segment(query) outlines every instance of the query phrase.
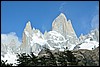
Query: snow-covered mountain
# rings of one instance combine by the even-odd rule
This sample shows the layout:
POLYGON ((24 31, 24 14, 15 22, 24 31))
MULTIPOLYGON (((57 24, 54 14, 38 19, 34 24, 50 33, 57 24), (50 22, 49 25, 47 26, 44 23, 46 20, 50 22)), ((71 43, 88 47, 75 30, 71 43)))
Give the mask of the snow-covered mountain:
POLYGON ((81 34, 79 38, 79 43, 73 48, 74 50, 81 49, 86 49, 90 50, 94 49, 99 46, 99 29, 96 28, 96 29, 89 31, 91 32, 86 35, 81 34))
POLYGON ((50 49, 51 50, 58 49, 62 51, 65 51, 63 50, 67 47, 69 50, 74 43, 76 45, 78 43, 78 39, 73 28, 70 20, 67 21, 67 20, 64 14, 62 13, 53 21, 52 26, 52 30, 48 32, 45 32, 43 35, 40 31, 40 30, 33 28, 33 31, 32 29, 30 21, 27 22, 29 23, 27 23, 25 28, 23 32, 22 45, 20 47, 20 51, 23 52, 27 53, 34 52, 36 54, 38 54, 41 50, 42 49, 44 48, 42 47, 46 47, 50 49))
POLYGON ((37 54, 43 49, 45 48, 43 47, 50 48, 48 49, 53 50, 57 48, 57 49, 64 50, 68 45, 67 44, 67 40, 63 37, 65 36, 63 36, 59 33, 55 31, 50 31, 46 33, 44 33, 44 36, 40 31, 40 30, 33 28, 33 30, 31 29, 31 25, 29 21, 26 25, 26 26, 23 33, 23 37, 22 46, 21 44, 20 49, 21 53, 25 53, 23 52, 27 53, 34 52, 35 55, 39 55, 37 54))
POLYGON ((6 58, 6 55, 10 55, 7 53, 11 53, 9 54, 14 55, 16 53, 26 53, 30 54, 28 53, 32 52, 37 56, 42 49, 44 49, 44 47, 49 48, 47 49, 53 50, 58 49, 60 51, 64 51, 66 48, 67 46, 68 50, 72 50, 85 49, 91 50, 99 46, 99 29, 91 30, 90 33, 89 33, 86 35, 81 34, 79 38, 77 36, 72 26, 71 21, 72 20, 68 20, 68 22, 66 16, 62 13, 55 19, 54 20, 52 24, 52 30, 48 32, 47 33, 46 30, 44 34, 41 33, 39 29, 35 29, 35 28, 32 29, 31 23, 29 20, 25 27, 24 31, 23 32, 22 43, 17 43, 18 38, 15 39, 4 36, 5 35, 1 35, 1 55, 3 60, 5 56, 6 58), (4 39, 8 39, 9 38, 10 40, 9 42, 5 42, 8 41, 4 39), (19 44, 20 44, 20 46, 16 46, 19 44))
POLYGON ((72 26, 71 21, 72 20, 67 19, 65 15, 62 13, 55 19, 54 20, 52 24, 52 30, 57 32, 64 36, 66 40, 67 38, 70 42, 71 43, 76 44, 74 43, 78 42, 78 39, 76 34, 72 26), (68 21, 67 22, 67 20, 68 20, 68 21))
POLYGON ((12 64, 14 65, 12 66, 16 66, 17 63, 16 59, 17 61, 17 55, 16 54, 11 52, 12 51, 8 51, 4 56, 1 56, 1 60, 6 61, 7 59, 7 63, 12 64))
POLYGON ((3 36, 2 38, 2 45, 1 45, 2 48, 1 49, 2 52, 1 53, 2 55, 7 53, 8 49, 13 52, 16 53, 17 51, 18 53, 24 53, 25 52, 26 53, 34 52, 35 55, 38 55, 38 54, 42 49, 44 49, 44 47, 46 47, 49 48, 50 50, 55 50, 55 49, 58 49, 62 51, 64 51, 65 48, 67 47, 68 48, 68 50, 73 50, 73 49, 75 50, 75 49, 80 49, 81 48, 81 49, 85 49, 86 46, 85 46, 85 44, 89 44, 88 46, 89 46, 89 48, 86 48, 86 49, 89 49, 90 48, 90 46, 92 46, 93 49, 94 45, 95 45, 96 47, 99 46, 97 45, 99 41, 99 30, 98 29, 93 30, 88 34, 83 36, 83 35, 80 35, 80 37, 78 38, 72 26, 72 24, 71 24, 71 20, 69 20, 67 21, 67 19, 66 16, 62 13, 56 19, 54 19, 53 23, 52 23, 52 30, 48 32, 46 32, 43 34, 40 32, 40 30, 34 28, 32 29, 31 22, 29 20, 28 23, 26 24, 24 31, 23 31, 22 44, 20 46, 16 47, 15 43, 16 44, 16 42, 15 39, 11 39, 10 42, 8 42, 8 44, 5 44, 4 40, 3 40, 4 38, 3 37, 4 37, 4 35, 2 35, 3 36), (85 46, 84 48, 82 47, 85 46), (88 40, 88 42, 86 42, 88 40), (91 41, 91 40, 93 40, 91 41), (95 43, 94 42, 95 42, 95 43), (93 43, 94 43, 94 44, 93 43), (90 45, 91 44, 91 45, 90 45), (96 44, 96 45, 95 44, 96 44), (16 50, 17 49, 17 50, 16 50))

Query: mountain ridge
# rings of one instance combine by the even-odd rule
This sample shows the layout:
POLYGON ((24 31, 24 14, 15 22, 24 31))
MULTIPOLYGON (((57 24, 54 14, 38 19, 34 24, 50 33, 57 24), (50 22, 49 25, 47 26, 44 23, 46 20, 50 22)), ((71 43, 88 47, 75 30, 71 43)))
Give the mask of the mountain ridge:
MULTIPOLYGON (((64 50, 67 46, 68 50, 75 50, 84 48, 80 46, 87 44, 90 44, 93 46, 95 45, 97 47, 99 43, 98 44, 99 38, 99 31, 97 28, 95 31, 91 31, 88 35, 82 35, 78 38, 72 26, 71 21, 72 20, 68 20, 67 22, 67 19, 65 15, 63 14, 65 13, 62 13, 58 15, 57 18, 56 17, 52 23, 52 30, 48 32, 45 32, 43 35, 40 31, 40 30, 34 28, 34 26, 32 29, 31 22, 29 21, 27 22, 24 30, 23 31, 22 44, 20 46, 15 49, 15 48, 10 47, 8 48, 11 48, 11 51, 17 52, 16 51, 12 50, 14 49, 16 50, 17 48, 19 49, 17 50, 19 53, 23 53, 23 52, 27 53, 34 52, 37 56, 38 54, 41 50, 42 50, 44 46, 52 50, 58 49, 62 51, 64 51, 64 50), (93 41, 89 41, 92 39, 93 41), (98 41, 96 42, 92 42, 94 41, 98 41), (88 43, 87 42, 88 39, 88 43)), ((4 50, 5 53, 7 51, 5 50, 4 50)), ((17 42, 13 43, 13 44, 17 44, 15 43, 17 42)), ((5 47, 1 45, 3 48, 5 47)), ((90 47, 86 48, 86 49, 90 49, 88 48, 90 47)), ((91 49, 92 51, 92 46, 91 49)), ((1 50, 3 51, 3 49, 1 50)))

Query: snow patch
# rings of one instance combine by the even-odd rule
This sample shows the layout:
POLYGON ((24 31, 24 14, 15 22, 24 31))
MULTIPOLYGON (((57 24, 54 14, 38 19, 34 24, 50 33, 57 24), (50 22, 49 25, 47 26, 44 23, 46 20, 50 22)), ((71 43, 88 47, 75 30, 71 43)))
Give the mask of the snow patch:
POLYGON ((15 60, 19 59, 16 57, 16 54, 12 54, 11 52, 7 52, 7 54, 5 54, 3 58, 1 55, 1 60, 6 61, 7 59, 7 63, 12 64, 14 65, 12 66, 16 66, 15 62, 16 63, 18 62, 15 60))

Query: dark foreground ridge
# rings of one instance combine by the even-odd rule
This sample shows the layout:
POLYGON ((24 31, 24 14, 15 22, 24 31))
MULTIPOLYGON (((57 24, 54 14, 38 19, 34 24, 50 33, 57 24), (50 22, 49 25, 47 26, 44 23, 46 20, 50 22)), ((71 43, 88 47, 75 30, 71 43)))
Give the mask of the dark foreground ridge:
MULTIPOLYGON (((95 48, 97 49, 92 50, 82 49, 78 50, 74 51, 76 50, 72 51, 66 50, 62 52, 58 50, 50 51, 50 50, 46 48, 40 52, 38 56, 35 56, 32 52, 30 55, 25 53, 16 55, 18 56, 17 62, 18 61, 17 65, 20 66, 99 66, 99 47, 95 48)), ((6 62, 2 61, 1 62, 1 66, 12 66, 12 64, 6 64, 6 62)))

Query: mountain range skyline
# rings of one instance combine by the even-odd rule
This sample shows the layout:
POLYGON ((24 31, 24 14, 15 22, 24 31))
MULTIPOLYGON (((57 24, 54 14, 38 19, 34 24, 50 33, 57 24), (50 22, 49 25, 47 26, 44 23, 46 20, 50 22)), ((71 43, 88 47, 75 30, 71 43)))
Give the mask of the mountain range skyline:
MULTIPOLYGON (((63 13, 61 13, 53 20, 52 25, 52 30, 48 31, 44 31, 46 32, 43 34, 42 33, 40 30, 41 29, 38 29, 32 26, 30 21, 27 22, 23 30, 22 35, 22 41, 19 41, 17 36, 15 32, 8 34, 1 34, 1 57, 3 61, 8 60, 7 63, 17 63, 16 61, 17 57, 16 54, 24 53, 29 54, 32 52, 35 56, 39 56, 40 55, 42 50, 46 50, 44 49, 46 48, 52 51, 59 51, 63 52, 67 49, 68 50, 72 50, 70 51, 85 49, 83 50, 88 50, 92 51, 98 48, 99 48, 99 28, 97 28, 93 30, 91 30, 88 34, 84 35, 80 34, 82 35, 79 37, 77 37, 75 30, 73 27, 72 22, 73 21, 68 18, 65 17, 67 16, 63 13), (10 59, 13 58, 13 60, 10 59)), ((42 54, 45 55, 47 54, 42 54)))
POLYGON ((30 21, 32 25, 32 27, 33 27, 40 30, 43 34, 46 31, 50 31, 52 26, 52 23, 56 16, 57 17, 60 13, 64 13, 68 20, 70 18, 71 22, 72 20, 72 25, 75 31, 77 36, 79 37, 81 34, 82 32, 84 35, 90 32, 90 30, 95 28, 98 27, 99 21, 98 23, 99 19, 98 20, 99 16, 99 6, 98 1, 93 1, 95 2, 89 1, 80 2, 76 1, 78 2, 71 1, 73 2, 69 1, 68 2, 66 1, 60 1, 62 2, 58 1, 59 2, 54 1, 54 2, 52 1, 48 2, 50 1, 45 2, 47 1, 41 2, 43 1, 37 2, 38 1, 34 2, 35 1, 29 2, 21 2, 23 1, 19 2, 18 1, 14 2, 9 2, 5 1, 4 3, 2 0, 1 5, 1 20, 2 18, 1 23, 1 34, 9 34, 10 32, 14 32, 18 37, 21 41, 22 35, 22 33, 25 26, 28 20, 29 21, 30 21), (9 22, 9 26, 8 24, 9 22))
POLYGON ((42 34, 42 32, 40 30, 33 27, 32 26, 30 21, 27 22, 22 34, 23 34, 22 41, 19 41, 17 35, 16 37, 16 33, 11 33, 7 35, 5 34, 1 34, 2 50, 3 51, 9 50, 15 52, 15 53, 17 52, 21 53, 19 52, 23 53, 23 52, 27 53, 34 52, 35 55, 39 55, 38 54, 43 48, 44 47, 49 48, 47 49, 53 50, 58 49, 62 51, 67 47, 68 51, 69 50, 84 49, 82 48, 87 49, 93 50, 91 49, 94 48, 98 46, 99 38, 99 29, 95 29, 90 31, 87 35, 82 35, 79 37, 78 38, 74 30, 70 19, 67 19, 65 15, 63 14, 65 13, 62 13, 58 15, 54 20, 52 24, 52 30, 47 32, 46 30, 44 34, 42 34), (82 47, 81 48, 77 47, 80 46, 80 43, 82 47), (86 44, 88 43, 88 45, 86 48, 86 44), (6 49, 5 50, 4 49, 2 48, 5 48, 6 49), (7 46, 8 46, 10 47, 8 47, 7 46), (7 47, 7 48, 7 50, 6 48, 7 47))

